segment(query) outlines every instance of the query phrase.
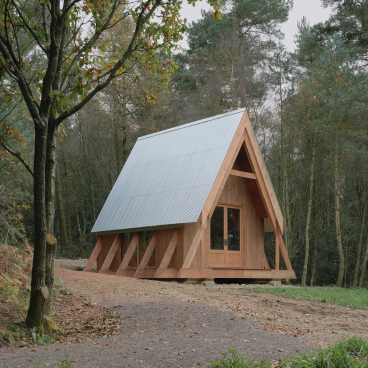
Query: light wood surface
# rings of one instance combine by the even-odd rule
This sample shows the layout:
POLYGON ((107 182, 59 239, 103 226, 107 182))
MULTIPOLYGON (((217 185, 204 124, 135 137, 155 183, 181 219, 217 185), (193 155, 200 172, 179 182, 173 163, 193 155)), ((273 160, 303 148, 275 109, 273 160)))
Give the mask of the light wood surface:
POLYGON ((177 278, 190 278, 203 279, 226 278, 239 278, 262 279, 296 279, 294 271, 284 270, 250 270, 237 269, 223 268, 187 268, 182 270, 181 274, 177 278))
POLYGON ((201 239, 206 227, 207 227, 207 223, 205 223, 205 226, 199 226, 194 237, 192 242, 186 255, 182 266, 178 274, 179 278, 181 274, 183 270, 183 269, 188 268, 191 266, 193 259, 196 253, 200 243, 201 239))
POLYGON ((163 269, 167 269, 169 264, 178 244, 178 230, 175 230, 168 247, 162 260, 156 272, 154 277, 157 278, 160 273, 159 271, 163 269))
POLYGON ((228 150, 223 161, 214 183, 207 198, 202 211, 202 224, 205 224, 210 216, 211 216, 215 208, 224 186, 236 159, 237 155, 244 140, 244 133, 246 122, 247 113, 244 113, 240 121, 237 129, 231 142, 228 150))
POLYGON ((138 277, 139 272, 146 268, 146 267, 148 264, 152 254, 157 242, 157 233, 155 232, 152 237, 148 246, 140 263, 134 275, 134 277, 138 277))
MULTIPOLYGON (((120 265, 117 271, 116 270, 116 275, 122 274, 121 273, 121 271, 126 270, 133 255, 138 245, 139 241, 139 232, 137 232, 133 237, 133 238, 128 248, 120 265)), ((133 276, 134 276, 135 270, 134 271, 132 275, 133 276)))
POLYGON ((107 255, 99 272, 104 271, 109 269, 114 258, 118 250, 120 243, 120 239, 119 235, 116 235, 113 243, 107 255))
POLYGON ((99 236, 95 247, 88 261, 86 267, 85 265, 84 271, 90 271, 92 268, 97 259, 98 256, 101 251, 102 247, 102 240, 100 236, 99 236))
POLYGON ((230 173, 230 175, 235 176, 237 176, 245 178, 252 179, 256 180, 257 178, 256 174, 252 173, 246 172, 235 170, 231 170, 230 173))

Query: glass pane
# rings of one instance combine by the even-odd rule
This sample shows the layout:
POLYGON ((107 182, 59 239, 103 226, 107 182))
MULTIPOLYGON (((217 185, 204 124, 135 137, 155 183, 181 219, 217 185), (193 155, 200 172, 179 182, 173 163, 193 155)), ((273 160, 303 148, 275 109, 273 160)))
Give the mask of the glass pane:
POLYGON ((211 249, 216 250, 224 250, 224 208, 222 207, 216 207, 211 218, 211 249))
POLYGON ((231 251, 240 251, 240 209, 230 208, 229 207, 227 211, 228 221, 228 250, 231 251))

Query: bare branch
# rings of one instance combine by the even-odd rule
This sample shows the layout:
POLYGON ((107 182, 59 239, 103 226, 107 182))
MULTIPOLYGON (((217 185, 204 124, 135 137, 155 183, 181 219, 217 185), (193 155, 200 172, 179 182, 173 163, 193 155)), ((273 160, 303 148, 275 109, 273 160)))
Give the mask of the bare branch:
POLYGON ((50 43, 49 37, 49 33, 47 27, 46 10, 46 3, 42 4, 42 8, 43 22, 43 27, 45 35, 46 41, 48 43, 50 43))
POLYGON ((18 68, 16 64, 13 60, 9 52, 10 45, 5 46, 2 38, 0 35, 0 52, 4 55, 5 60, 9 60, 9 62, 12 66, 13 70, 10 75, 14 75, 15 79, 16 79, 29 110, 33 120, 36 125, 43 129, 45 126, 41 118, 37 107, 33 100, 33 97, 30 89, 22 73, 18 68))
POLYGON ((63 90, 68 82, 69 82, 70 72, 71 72, 78 61, 83 54, 85 52, 96 43, 100 36, 103 32, 108 26, 110 22, 118 7, 120 1, 119 0, 115 0, 111 11, 109 15, 100 29, 96 31, 94 35, 91 38, 81 49, 73 59, 66 73, 61 85, 60 89, 63 90))
POLYGON ((33 177, 34 175, 34 173, 31 168, 29 164, 27 164, 25 160, 22 157, 21 153, 18 151, 16 152, 14 151, 6 145, 5 144, 1 139, 0 142, 1 146, 12 155, 18 159, 24 166, 29 172, 33 177))
POLYGON ((65 4, 66 7, 63 10, 62 17, 65 17, 70 9, 76 4, 82 0, 75 0, 71 2, 70 5, 65 4))
POLYGON ((138 16, 135 31, 133 35, 130 43, 122 58, 119 60, 111 70, 108 78, 104 82, 100 84, 92 91, 81 101, 76 105, 69 110, 61 114, 54 122, 55 126, 57 126, 62 123, 65 119, 72 115, 86 105, 98 92, 102 90, 107 86, 108 86, 115 76, 116 73, 132 54, 134 50, 135 51, 138 35, 142 27, 152 15, 156 9, 161 3, 161 0, 156 0, 152 6, 149 12, 144 16, 144 12, 151 0, 148 0, 138 16))
POLYGON ((12 1, 12 3, 17 11, 17 12, 23 23, 29 32, 30 32, 40 48, 43 50, 46 55, 48 55, 48 51, 40 42, 38 38, 36 33, 33 30, 28 24, 24 18, 20 10, 17 6, 14 0, 10 0, 12 1))

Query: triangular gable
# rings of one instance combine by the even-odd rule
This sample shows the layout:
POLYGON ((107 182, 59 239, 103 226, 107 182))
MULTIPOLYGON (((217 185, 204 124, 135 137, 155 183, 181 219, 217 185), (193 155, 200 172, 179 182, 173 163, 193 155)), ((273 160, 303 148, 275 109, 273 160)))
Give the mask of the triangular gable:
POLYGON ((251 165, 251 169, 247 166, 242 168, 243 171, 251 172, 256 174, 257 180, 256 184, 266 210, 267 216, 270 220, 273 230, 277 226, 283 234, 283 216, 265 163, 261 152, 251 123, 247 112, 245 110, 243 115, 223 162, 210 193, 202 210, 202 224, 204 225, 212 214, 235 162, 244 144, 251 165))

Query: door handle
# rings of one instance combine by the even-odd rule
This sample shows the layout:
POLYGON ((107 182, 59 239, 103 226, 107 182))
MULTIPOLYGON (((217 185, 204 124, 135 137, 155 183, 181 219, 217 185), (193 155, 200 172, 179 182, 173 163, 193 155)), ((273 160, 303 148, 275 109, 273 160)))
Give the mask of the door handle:
POLYGON ((227 247, 228 243, 228 239, 224 239, 224 245, 226 245, 227 247))

